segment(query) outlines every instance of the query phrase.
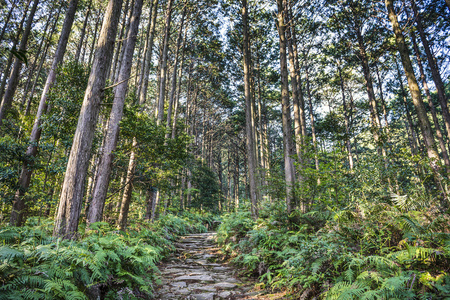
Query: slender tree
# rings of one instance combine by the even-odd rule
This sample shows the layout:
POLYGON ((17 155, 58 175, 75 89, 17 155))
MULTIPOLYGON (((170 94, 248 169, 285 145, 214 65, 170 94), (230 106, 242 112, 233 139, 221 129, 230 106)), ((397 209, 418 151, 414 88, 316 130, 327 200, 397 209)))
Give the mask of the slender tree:
POLYGON ((122 4, 122 0, 109 0, 107 8, 103 19, 103 23, 93 63, 92 68, 84 98, 66 170, 59 203, 57 215, 55 222, 54 235, 63 237, 68 239, 73 237, 77 230, 84 190, 84 184, 86 176, 94 134, 94 129, 97 122, 100 105, 103 98, 107 73, 110 67, 115 40, 122 4))
MULTIPOLYGON (((124 59, 121 65, 121 69, 119 73, 118 84, 115 88, 114 93, 114 100, 109 119, 107 132, 102 154, 97 172, 96 180, 92 195, 92 200, 90 204, 89 211, 87 218, 88 224, 101 221, 103 214, 103 209, 109 184, 114 152, 116 150, 120 127, 120 122, 122 118, 126 95, 128 87, 136 41, 139 27, 140 17, 142 10, 143 0, 135 0, 130 23, 130 28, 127 35, 127 42, 124 48, 124 59)), ((121 205, 121 212, 127 204, 127 203, 121 205)))
POLYGON ((78 3, 78 0, 71 0, 68 8, 58 44, 48 76, 41 97, 38 110, 30 137, 30 142, 26 154, 28 159, 24 162, 19 180, 19 187, 15 195, 13 207, 10 220, 11 225, 20 226, 23 224, 23 212, 25 205, 24 194, 28 189, 30 182, 33 169, 33 161, 37 154, 38 146, 42 129, 40 125, 43 114, 47 111, 48 105, 47 100, 49 91, 56 80, 56 74, 58 66, 62 62, 68 41, 74 19, 78 3))
MULTIPOLYGON (((0 107, 0 126, 1 126, 5 117, 7 110, 9 110, 12 104, 13 98, 19 83, 19 79, 20 73, 23 63, 22 59, 16 58, 8 81, 8 85, 0 107)), ((34 17, 38 6, 39 0, 34 0, 33 4, 30 11, 24 31, 22 35, 21 41, 19 47, 19 52, 25 53, 27 49, 27 45, 29 36, 31 31, 34 17)))
POLYGON ((286 0, 277 0, 277 26, 279 35, 280 53, 281 88, 282 116, 283 141, 284 155, 284 162, 286 186, 286 201, 288 214, 290 214, 293 208, 294 202, 294 185, 295 181, 294 166, 292 155, 292 147, 293 145, 291 131, 290 103, 289 98, 287 60, 287 53, 286 28, 285 17, 287 9, 286 0))

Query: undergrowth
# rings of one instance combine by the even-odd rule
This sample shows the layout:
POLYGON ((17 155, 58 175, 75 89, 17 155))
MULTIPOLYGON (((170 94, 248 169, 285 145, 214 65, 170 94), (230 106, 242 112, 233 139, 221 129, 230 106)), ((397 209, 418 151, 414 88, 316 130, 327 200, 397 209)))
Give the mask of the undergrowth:
POLYGON ((91 225, 91 230, 75 241, 56 239, 51 237, 53 221, 47 220, 37 226, 37 219, 30 219, 26 227, 3 227, 0 231, 0 299, 132 299, 147 298, 151 296, 159 273, 156 263, 175 249, 173 243, 178 236, 191 233, 206 232, 207 226, 213 222, 212 216, 186 213, 179 216, 166 215, 153 224, 145 222, 132 224, 127 232, 114 230, 108 223, 100 222, 91 225))
POLYGON ((287 217, 283 202, 266 203, 261 210, 259 218, 254 222, 251 218, 250 213, 244 210, 224 216, 222 223, 218 231, 218 240, 224 252, 231 257, 234 262, 245 268, 248 275, 258 276, 262 287, 274 289, 288 289, 294 299, 450 299, 450 220, 447 214, 441 214, 424 209, 420 211, 407 209, 394 199, 391 203, 357 203, 350 207, 335 211, 330 209, 305 213, 296 212, 287 217))

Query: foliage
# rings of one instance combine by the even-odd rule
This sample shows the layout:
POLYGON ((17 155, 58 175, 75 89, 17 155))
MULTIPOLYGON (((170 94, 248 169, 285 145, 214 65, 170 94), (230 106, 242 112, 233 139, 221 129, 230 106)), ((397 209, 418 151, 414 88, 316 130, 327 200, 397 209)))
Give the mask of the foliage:
POLYGON ((261 210, 260 218, 255 222, 250 217, 250 212, 239 211, 225 217, 218 231, 218 240, 224 252, 230 256, 235 263, 245 267, 250 274, 258 275, 262 283, 273 289, 287 288, 295 295, 310 298, 319 296, 328 299, 442 299, 450 296, 450 277, 448 271, 450 259, 449 245, 450 241, 449 228, 449 217, 426 210, 405 210, 401 204, 373 203, 358 201, 353 206, 334 211, 311 211, 307 213, 296 212, 288 219, 276 211, 277 203, 266 203, 261 210))
POLYGON ((5 227, 0 230, 0 279, 1 283, 0 299, 86 299, 98 295, 103 299, 134 299, 151 296, 159 273, 156 263, 175 249, 173 243, 179 235, 206 231, 206 224, 212 220, 213 216, 186 213, 182 216, 166 215, 153 224, 145 223, 135 224, 126 232, 114 231, 107 222, 99 222, 91 225, 90 230, 79 239, 71 241, 51 238, 52 222, 48 219, 38 226, 32 223, 37 223, 37 219, 29 218, 27 226, 22 227, 5 227))

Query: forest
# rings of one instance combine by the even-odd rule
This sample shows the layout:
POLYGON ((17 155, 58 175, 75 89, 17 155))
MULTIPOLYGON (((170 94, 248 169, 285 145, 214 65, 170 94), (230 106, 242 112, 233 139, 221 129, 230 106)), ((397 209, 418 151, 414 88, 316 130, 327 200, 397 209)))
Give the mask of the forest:
POLYGON ((253 288, 266 295, 251 299, 450 299, 450 35, 450 0, 4 0, 0 4, 0 299, 163 299, 156 293, 161 282, 161 264, 176 251, 177 241, 188 234, 214 232, 221 259, 239 270, 239 277, 252 280, 253 288))

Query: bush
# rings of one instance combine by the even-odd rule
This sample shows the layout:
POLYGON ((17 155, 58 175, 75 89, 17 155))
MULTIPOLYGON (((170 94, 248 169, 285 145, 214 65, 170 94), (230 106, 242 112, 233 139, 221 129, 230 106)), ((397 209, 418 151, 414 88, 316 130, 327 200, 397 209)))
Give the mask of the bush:
POLYGON ((334 212, 326 211, 314 211, 304 214, 296 212, 289 217, 267 211, 273 211, 275 204, 263 206, 259 219, 255 223, 250 217, 250 212, 241 211, 225 216, 218 232, 218 240, 224 252, 230 256, 235 263, 246 268, 248 273, 259 276, 262 285, 275 289, 286 289, 296 297, 307 299, 319 296, 328 299, 442 299, 450 296, 450 277, 448 273, 448 266, 450 262, 450 224, 448 216, 426 211, 405 210, 399 205, 358 203, 355 207, 351 207, 334 212))
POLYGON ((151 296, 154 284, 158 279, 159 272, 156 263, 175 249, 173 243, 178 236, 190 233, 207 231, 203 222, 210 218, 189 213, 191 220, 186 213, 184 217, 166 215, 154 224, 144 223, 136 225, 127 232, 115 231, 108 223, 100 222, 92 224, 89 231, 81 239, 71 241, 51 238, 52 227, 50 221, 45 221, 41 226, 30 226, 35 220, 29 219, 28 227, 5 227, 0 230, 0 240, 3 244, 0 248, 0 299, 86 299, 99 296, 103 299, 133 299, 151 296))

